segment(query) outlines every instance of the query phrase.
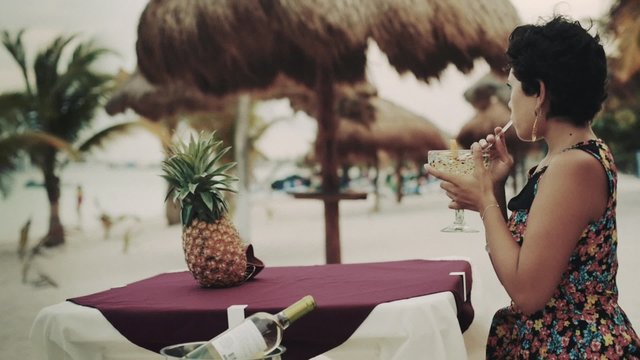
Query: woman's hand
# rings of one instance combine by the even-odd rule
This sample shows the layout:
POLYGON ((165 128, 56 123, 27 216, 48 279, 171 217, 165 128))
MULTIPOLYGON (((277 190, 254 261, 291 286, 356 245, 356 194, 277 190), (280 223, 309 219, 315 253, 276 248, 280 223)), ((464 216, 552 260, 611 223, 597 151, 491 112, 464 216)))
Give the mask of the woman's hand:
POLYGON ((425 165, 425 168, 429 174, 441 180, 440 186, 451 200, 448 207, 451 209, 472 209, 462 196, 464 189, 472 186, 473 176, 469 175, 454 174, 443 172, 431 166, 425 165))
POLYGON ((500 184, 504 184, 511 171, 514 164, 513 158, 509 153, 507 149, 504 134, 500 135, 502 131, 502 127, 496 127, 494 130, 494 134, 487 135, 486 139, 481 139, 478 143, 483 151, 489 148, 487 151, 489 154, 491 161, 489 168, 493 181, 500 184))
POLYGON ((455 209, 466 209, 476 211, 485 206, 485 203, 495 203, 495 197, 493 193, 493 180, 489 170, 484 166, 483 151, 478 143, 474 143, 471 148, 473 154, 474 170, 473 174, 456 174, 444 172, 429 166, 425 166, 429 174, 434 176, 442 181, 440 186, 451 200, 448 208, 455 209))
POLYGON ((466 209, 476 211, 496 202, 495 188, 503 188, 507 178, 513 166, 513 158, 507 151, 504 135, 499 135, 503 128, 495 127, 494 133, 470 146, 474 156, 475 168, 473 175, 463 175, 446 173, 429 166, 425 166, 428 173, 443 181, 439 186, 445 190, 447 196, 452 200, 449 205, 450 209, 466 209), (483 153, 489 152, 490 162, 489 168, 484 167, 483 153))

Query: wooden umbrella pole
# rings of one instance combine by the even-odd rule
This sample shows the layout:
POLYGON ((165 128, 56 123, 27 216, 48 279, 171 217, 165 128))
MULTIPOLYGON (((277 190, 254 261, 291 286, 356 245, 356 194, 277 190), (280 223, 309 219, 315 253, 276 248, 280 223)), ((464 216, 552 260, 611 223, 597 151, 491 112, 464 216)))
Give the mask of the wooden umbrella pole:
POLYGON ((400 150, 397 154, 395 170, 396 182, 396 202, 401 203, 403 195, 403 185, 404 181, 402 173, 403 160, 403 156, 400 150))
POLYGON ((333 73, 330 67, 318 64, 316 74, 316 94, 318 102, 318 147, 321 157, 322 192, 326 196, 324 200, 325 220, 325 238, 326 263, 341 263, 340 246, 339 209, 339 201, 335 195, 339 192, 339 186, 336 168, 337 164, 336 141, 336 136, 338 124, 334 111, 334 92, 333 73))

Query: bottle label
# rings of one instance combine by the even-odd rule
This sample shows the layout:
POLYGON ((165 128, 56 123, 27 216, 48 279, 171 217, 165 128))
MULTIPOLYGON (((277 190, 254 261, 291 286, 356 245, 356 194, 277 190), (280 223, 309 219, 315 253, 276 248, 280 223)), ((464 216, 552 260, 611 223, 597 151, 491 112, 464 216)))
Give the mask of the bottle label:
POLYGON ((212 341, 212 345, 217 349, 220 355, 223 360, 232 360, 253 359, 261 354, 267 349, 267 345, 262 335, 254 323, 250 321, 245 321, 212 341))

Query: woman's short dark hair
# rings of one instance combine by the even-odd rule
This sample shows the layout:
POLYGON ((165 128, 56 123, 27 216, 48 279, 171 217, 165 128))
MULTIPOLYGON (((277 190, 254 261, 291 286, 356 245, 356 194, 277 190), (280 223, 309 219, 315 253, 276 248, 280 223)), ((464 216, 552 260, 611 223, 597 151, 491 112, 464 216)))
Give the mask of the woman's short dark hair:
POLYGON ((548 117, 563 117, 574 124, 582 126, 588 124, 599 110, 606 97, 606 86, 607 70, 606 57, 598 35, 592 36, 576 21, 572 21, 562 16, 557 16, 542 25, 525 25, 515 28, 510 36, 507 54, 514 76, 521 82, 524 93, 528 95, 538 94, 540 90, 539 81, 544 82, 550 101, 548 117))

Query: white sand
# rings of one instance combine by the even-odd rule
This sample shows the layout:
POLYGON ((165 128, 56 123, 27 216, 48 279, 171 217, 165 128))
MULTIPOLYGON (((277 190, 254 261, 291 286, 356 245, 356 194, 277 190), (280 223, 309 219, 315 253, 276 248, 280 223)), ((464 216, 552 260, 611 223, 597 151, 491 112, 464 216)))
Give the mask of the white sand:
MULTIPOLYGON (((74 173, 74 180, 85 180, 87 197, 83 231, 73 231, 64 247, 48 251, 34 260, 35 267, 55 280, 60 287, 36 287, 21 282, 21 264, 16 255, 18 230, 30 213, 34 216, 33 237, 40 236, 45 227, 43 219, 35 221, 35 217, 46 213, 43 189, 26 191, 19 185, 11 198, 0 202, 0 211, 3 219, 0 225, 0 313, 2 317, 0 332, 0 359, 33 359, 33 352, 28 335, 33 320, 40 309, 71 297, 88 294, 148 277, 161 272, 185 267, 180 246, 180 227, 165 227, 162 215, 163 185, 157 180, 157 170, 135 171, 117 169, 88 171, 84 168, 74 173), (100 195, 101 205, 116 214, 135 214, 142 218, 141 223, 129 222, 115 227, 110 239, 105 240, 95 218, 97 213, 92 198, 100 195), (88 183, 94 176, 116 188, 117 192, 99 191, 95 182, 88 183), (123 234, 128 230, 134 231, 128 252, 123 254, 123 234), (132 186, 143 186, 145 190, 132 193, 132 186)), ((472 261, 474 278, 472 299, 476 312, 474 322, 465 337, 470 359, 482 359, 486 334, 493 312, 508 301, 491 268, 488 258, 483 249, 483 234, 444 234, 438 230, 453 219, 453 213, 446 208, 446 198, 435 184, 431 184, 426 193, 420 196, 409 196, 399 205, 386 196, 379 213, 371 213, 372 200, 341 202, 342 259, 344 263, 453 256, 469 257, 472 261)), ((294 200, 282 194, 254 196, 251 218, 253 243, 257 254, 268 266, 318 264, 324 263, 324 237, 321 202, 313 200, 294 200)), ((618 213, 619 233, 619 276, 620 302, 636 328, 640 330, 640 290, 637 286, 637 275, 640 271, 640 243, 637 236, 640 229, 640 180, 623 175, 620 180, 618 213)), ((72 230, 76 222, 72 184, 67 184, 63 206, 65 224, 72 230)), ((469 224, 480 226, 480 221, 476 213, 468 213, 469 224)), ((38 276, 35 270, 28 275, 31 282, 38 276)))

